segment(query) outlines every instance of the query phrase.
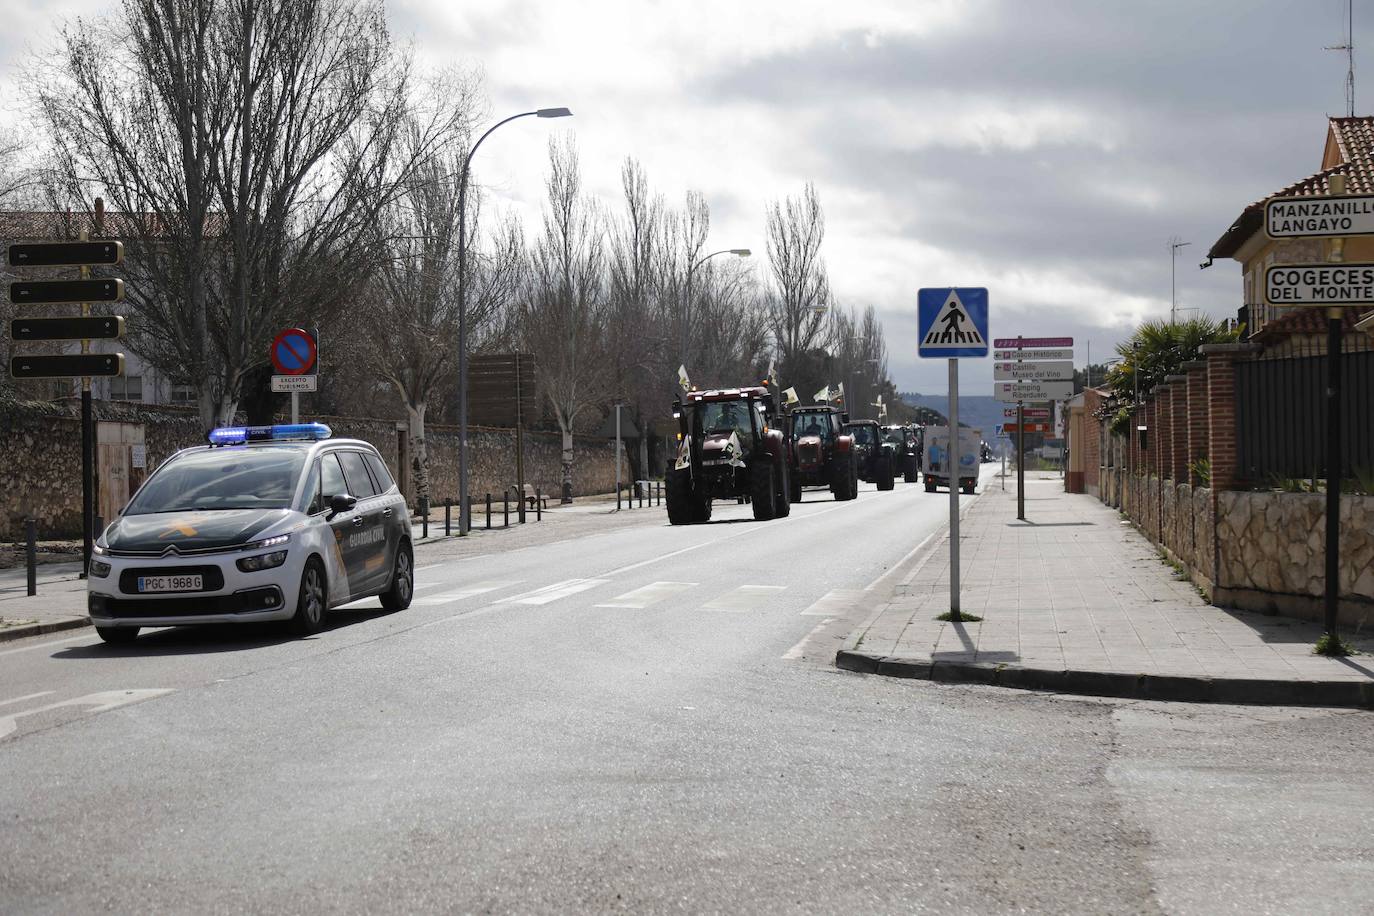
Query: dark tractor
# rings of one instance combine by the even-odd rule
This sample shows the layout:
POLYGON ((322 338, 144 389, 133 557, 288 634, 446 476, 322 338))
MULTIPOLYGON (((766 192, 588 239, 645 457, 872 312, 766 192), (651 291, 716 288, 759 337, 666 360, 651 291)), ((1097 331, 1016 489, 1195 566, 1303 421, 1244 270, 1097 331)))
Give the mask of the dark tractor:
POLYGON ((898 461, 894 446, 887 442, 878 423, 873 420, 855 420, 845 424, 844 431, 853 437, 859 479, 876 484, 879 490, 893 490, 895 470, 898 461))
POLYGON ((837 408, 826 406, 794 408, 788 417, 791 449, 790 497, 793 502, 800 502, 803 486, 828 486, 837 501, 854 499, 857 495, 858 471, 853 437, 842 430, 848 417, 837 408))
POLYGON ((672 407, 679 424, 679 448, 676 462, 666 475, 666 500, 670 524, 677 525, 710 521, 713 499, 751 500, 756 521, 789 516, 787 442, 781 430, 769 424, 773 414, 772 399, 764 387, 689 392, 672 407))
POLYGON ((918 481, 921 463, 919 429, 913 425, 887 425, 882 428, 883 439, 893 447, 897 463, 894 474, 898 468, 905 483, 913 483, 918 481))

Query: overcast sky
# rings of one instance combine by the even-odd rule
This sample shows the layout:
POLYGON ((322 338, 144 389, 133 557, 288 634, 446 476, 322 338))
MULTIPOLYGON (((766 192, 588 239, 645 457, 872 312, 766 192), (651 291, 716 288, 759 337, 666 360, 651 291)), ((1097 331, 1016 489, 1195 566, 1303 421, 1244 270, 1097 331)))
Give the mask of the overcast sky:
MULTIPOLYGON (((904 390, 944 393, 945 363, 916 358, 915 293, 921 286, 986 286, 990 290, 993 335, 1072 335, 1079 363, 1105 358, 1138 320, 1169 313, 1171 235, 1193 243, 1177 258, 1179 304, 1216 318, 1234 314, 1242 299, 1238 266, 1228 260, 1200 273, 1197 263, 1246 204, 1318 169, 1328 116, 1344 114, 1345 55, 1322 49, 1344 41, 1344 0, 1148 0, 682 0, 389 0, 393 28, 429 63, 482 64, 494 118, 533 107, 568 105, 573 120, 516 122, 491 137, 479 154, 480 177, 504 207, 537 216, 548 137, 553 129, 576 134, 589 190, 616 202, 620 164, 628 154, 641 160, 654 187, 676 203, 690 187, 704 191, 713 211, 712 246, 751 247, 764 271, 764 204, 815 182, 827 215, 826 259, 839 303, 881 309, 895 382, 904 390)), ((97 15, 111 5, 103 0, 0 0, 6 31, 0 44, 9 84, 28 47, 45 45, 62 14, 97 15)), ((1359 48, 1374 46, 1374 2, 1356 2, 1357 113, 1374 110, 1361 92, 1359 48)), ((974 359, 963 363, 964 394, 991 393, 991 366, 974 359)))

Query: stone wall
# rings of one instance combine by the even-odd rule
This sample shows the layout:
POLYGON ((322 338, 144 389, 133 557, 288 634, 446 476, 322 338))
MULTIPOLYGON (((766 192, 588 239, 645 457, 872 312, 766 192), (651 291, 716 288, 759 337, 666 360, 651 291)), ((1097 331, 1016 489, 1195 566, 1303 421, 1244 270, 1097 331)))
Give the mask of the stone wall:
MULTIPOLYGON (((41 538, 79 538, 81 526, 81 466, 79 402, 24 402, 0 398, 0 541, 22 538, 24 518, 38 519, 41 538)), ((96 401, 95 418, 140 424, 143 428, 148 472, 179 449, 205 443, 204 430, 195 411, 161 407, 155 408, 96 401)), ((499 497, 502 490, 515 485, 515 436, 512 430, 474 428, 470 430, 470 492, 476 505, 488 491, 499 497)), ((400 464, 406 437, 404 425, 388 419, 312 417, 330 425, 337 438, 359 438, 376 446, 396 479, 403 480, 400 464)), ((574 496, 613 491, 615 476, 614 441, 575 438, 574 496)), ((561 488, 561 438, 558 433, 527 432, 525 436, 526 480, 556 500, 561 488)), ((457 428, 430 427, 430 468, 432 492, 438 500, 457 497, 457 428)))
MULTIPOLYGON (((1325 589, 1325 493, 1227 492, 1219 494, 1217 528, 1221 572, 1218 583, 1219 599, 1257 610, 1316 617, 1325 589)), ((1342 617, 1353 623, 1374 621, 1374 497, 1343 495, 1341 499, 1339 566, 1339 591, 1342 601, 1342 617)))
MULTIPOLYGON (((1143 534, 1186 567, 1193 581, 1208 591, 1215 605, 1316 619, 1322 616, 1325 584, 1325 494, 1270 492, 1219 491, 1151 478, 1121 476, 1124 500, 1123 509, 1143 534)), ((1342 495, 1339 592, 1341 618, 1346 624, 1374 624, 1374 496, 1342 495)))

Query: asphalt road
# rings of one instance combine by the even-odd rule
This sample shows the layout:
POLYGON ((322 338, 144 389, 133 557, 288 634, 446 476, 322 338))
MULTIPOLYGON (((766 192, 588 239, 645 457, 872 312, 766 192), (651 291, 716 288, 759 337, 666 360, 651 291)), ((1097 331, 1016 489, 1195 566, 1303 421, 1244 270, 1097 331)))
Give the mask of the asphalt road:
POLYGON ((1374 793, 1367 775, 1374 719, 1363 713, 1122 703, 864 677, 833 670, 833 646, 866 611, 864 591, 944 524, 949 499, 904 484, 841 505, 811 490, 790 519, 754 524, 746 508, 719 504, 712 525, 672 529, 656 511, 603 533, 479 557, 440 544, 417 553, 419 596, 411 610, 385 615, 373 600, 337 614, 326 633, 298 641, 269 628, 151 631, 130 648, 105 648, 90 633, 9 643, 0 649, 0 912, 207 912, 347 910, 540 911, 1260 913, 1369 911, 1374 877, 1374 793))

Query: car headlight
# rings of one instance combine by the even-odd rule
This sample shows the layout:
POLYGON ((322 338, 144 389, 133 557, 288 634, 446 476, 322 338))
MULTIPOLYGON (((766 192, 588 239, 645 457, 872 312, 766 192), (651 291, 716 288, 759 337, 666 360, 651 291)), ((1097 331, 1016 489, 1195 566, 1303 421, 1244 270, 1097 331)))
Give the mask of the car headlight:
POLYGON ((89 567, 89 575, 100 578, 104 578, 108 576, 112 568, 110 564, 96 559, 91 559, 89 567))
POLYGON ((244 558, 237 561, 238 568, 244 572, 254 572, 279 567, 286 561, 287 551, 282 550, 271 553, 244 558))
POLYGON ((96 555, 103 555, 107 553, 107 549, 97 541, 92 544, 92 553, 96 555))
POLYGON ((289 542, 291 534, 287 533, 244 545, 241 550, 252 550, 263 549, 283 545, 289 542))

